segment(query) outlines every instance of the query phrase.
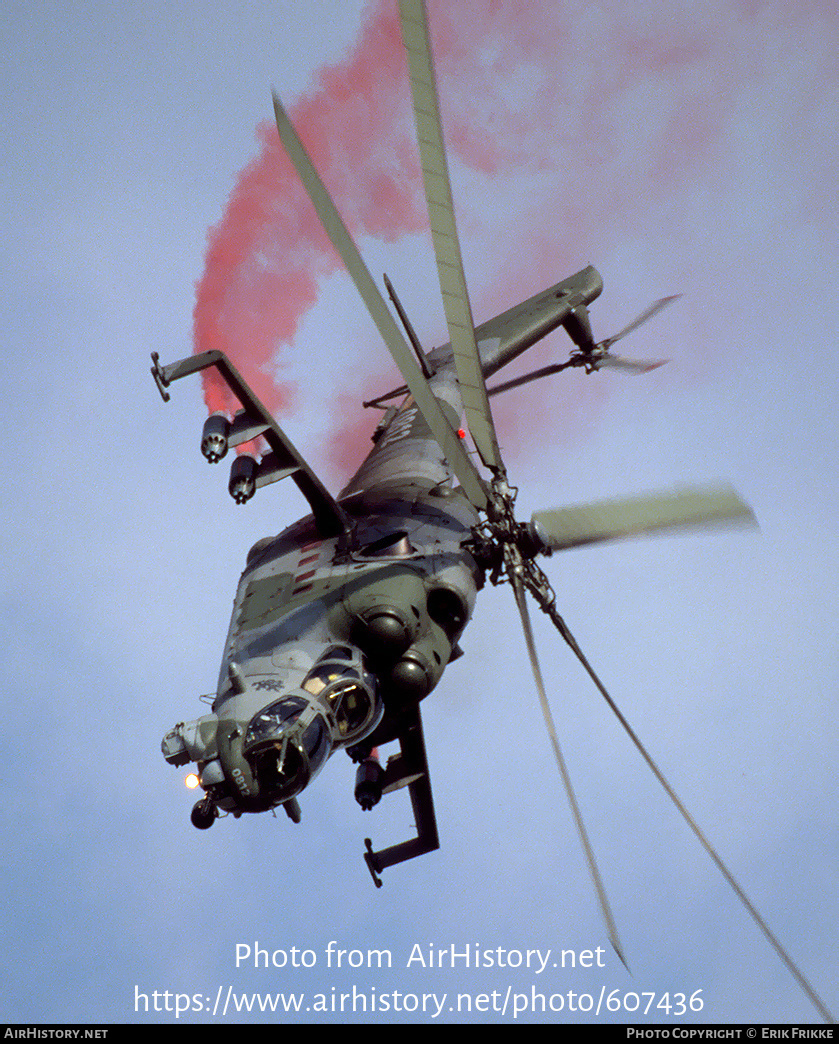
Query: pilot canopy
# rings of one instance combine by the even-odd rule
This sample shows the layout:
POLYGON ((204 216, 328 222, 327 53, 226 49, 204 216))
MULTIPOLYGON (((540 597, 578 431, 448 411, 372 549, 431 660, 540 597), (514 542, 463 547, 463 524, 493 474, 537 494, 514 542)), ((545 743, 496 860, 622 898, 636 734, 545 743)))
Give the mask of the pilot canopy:
POLYGON ((302 688, 325 703, 334 718, 337 730, 336 741, 343 745, 351 744, 362 738, 377 724, 382 715, 383 708, 381 700, 377 698, 375 677, 369 672, 363 659, 348 646, 332 646, 321 658, 303 682, 302 688))

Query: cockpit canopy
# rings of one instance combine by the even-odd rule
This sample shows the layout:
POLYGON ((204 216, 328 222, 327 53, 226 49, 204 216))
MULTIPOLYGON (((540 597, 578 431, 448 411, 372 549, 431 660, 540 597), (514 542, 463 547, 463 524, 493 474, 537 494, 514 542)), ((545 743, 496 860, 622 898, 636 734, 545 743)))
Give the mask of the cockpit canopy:
POLYGON ((288 695, 260 711, 250 723, 245 736, 244 753, 251 765, 262 795, 275 802, 285 800, 302 790, 321 768, 331 752, 332 746, 330 725, 321 707, 299 695, 288 695))
POLYGON ((360 653, 349 646, 330 646, 304 679, 300 688, 290 691, 255 714, 248 725, 242 751, 257 781, 262 801, 273 804, 288 800, 303 789, 321 769, 334 747, 352 744, 371 732, 383 715, 383 704, 377 693, 375 677, 370 673, 360 653))
POLYGON ((337 729, 336 742, 345 745, 355 742, 371 731, 381 718, 383 707, 376 691, 376 679, 370 672, 363 658, 358 652, 347 646, 331 646, 323 655, 304 680, 302 686, 305 691, 317 697, 327 706, 335 721, 337 729))
POLYGON ((252 720, 247 730, 245 742, 245 750, 250 750, 262 742, 271 740, 297 720, 302 712, 307 706, 307 701, 299 696, 287 696, 259 712, 252 720))

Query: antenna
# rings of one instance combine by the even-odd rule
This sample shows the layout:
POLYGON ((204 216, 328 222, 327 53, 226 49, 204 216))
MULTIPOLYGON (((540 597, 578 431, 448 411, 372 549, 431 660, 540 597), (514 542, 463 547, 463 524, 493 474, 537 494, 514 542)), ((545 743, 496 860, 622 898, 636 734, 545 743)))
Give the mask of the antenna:
POLYGON ((390 298, 404 327, 410 343, 416 353, 421 370, 427 379, 433 375, 419 341, 410 321, 386 273, 384 273, 384 282, 390 298))

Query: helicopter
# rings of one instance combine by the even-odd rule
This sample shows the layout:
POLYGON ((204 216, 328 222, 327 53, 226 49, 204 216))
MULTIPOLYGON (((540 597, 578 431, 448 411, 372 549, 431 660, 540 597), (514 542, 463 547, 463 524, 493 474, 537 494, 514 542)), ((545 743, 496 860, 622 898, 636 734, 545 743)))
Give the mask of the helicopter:
POLYGON ((425 352, 388 277, 384 282, 401 328, 372 277, 276 94, 273 99, 278 135, 405 383, 363 404, 385 411, 372 434, 373 449, 344 488, 333 497, 223 351, 215 349, 164 366, 155 352, 151 373, 165 402, 173 381, 213 368, 241 405, 235 416, 213 412, 203 426, 200 451, 216 464, 232 449, 261 439, 269 448, 259 456, 241 453, 232 462, 227 490, 238 504, 249 502, 258 488, 290 477, 307 501, 311 512, 275 536, 264 537, 251 547, 239 582, 210 714, 174 726, 162 740, 163 758, 175 767, 194 763, 203 795, 190 813, 193 825, 208 830, 220 816, 283 810, 295 824, 301 821, 300 795, 335 752, 344 749, 357 766, 354 796, 362 809, 371 810, 387 795, 407 787, 417 836, 381 849, 365 838, 364 860, 377 888, 384 870, 440 847, 421 717, 421 703, 441 682, 448 664, 463 654, 459 642, 485 584, 511 584, 542 712, 612 945, 624 961, 614 922, 559 745, 536 652, 526 599, 531 596, 573 651, 697 836, 818 1008, 826 1012, 692 820, 587 661, 556 607, 555 594, 537 559, 569 548, 650 533, 719 523, 754 524, 753 510, 728 486, 672 491, 535 512, 527 523, 515 517, 516 492, 501 456, 489 401, 495 395, 574 367, 593 373, 605 368, 644 373, 662 364, 615 356, 611 346, 675 300, 662 297, 617 334, 596 342, 588 308, 603 291, 602 277, 591 265, 480 325, 474 324, 459 244, 424 2, 400 0, 403 41, 407 55, 425 193, 449 342, 425 352), (562 329, 574 345, 567 360, 491 387, 486 382, 549 334, 562 329), (400 748, 382 765, 380 748, 393 742, 400 748))

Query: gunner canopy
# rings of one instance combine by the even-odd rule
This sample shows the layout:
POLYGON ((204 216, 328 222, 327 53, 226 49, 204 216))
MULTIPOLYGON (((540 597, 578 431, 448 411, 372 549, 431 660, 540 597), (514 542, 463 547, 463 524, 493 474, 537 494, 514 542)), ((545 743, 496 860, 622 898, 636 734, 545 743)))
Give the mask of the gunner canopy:
POLYGON ((375 727, 383 714, 383 705, 376 691, 375 678, 355 650, 346 646, 331 646, 323 655, 304 680, 300 689, 294 690, 259 711, 249 723, 244 742, 244 754, 251 765, 263 798, 274 804, 287 800, 302 790, 320 770, 335 746, 346 746, 361 739, 375 727))

